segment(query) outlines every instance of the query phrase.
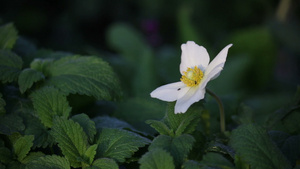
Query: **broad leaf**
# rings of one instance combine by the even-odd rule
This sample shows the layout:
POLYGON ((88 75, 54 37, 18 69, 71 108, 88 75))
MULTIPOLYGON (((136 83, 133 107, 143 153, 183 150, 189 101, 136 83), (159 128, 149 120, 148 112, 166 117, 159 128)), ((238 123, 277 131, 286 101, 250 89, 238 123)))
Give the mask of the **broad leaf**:
POLYGON ((119 167, 117 163, 112 159, 106 158, 102 158, 95 160, 93 163, 92 167, 88 168, 89 169, 119 169, 119 167))
POLYGON ((4 147, 0 147, 0 163, 2 163, 6 164, 10 162, 11 160, 12 162, 13 157, 11 152, 8 148, 4 147))
POLYGON ((189 160, 189 161, 184 162, 184 164, 182 166, 183 169, 200 169, 200 164, 196 161, 189 160))
POLYGON ((97 157, 101 157, 100 158, 104 157, 111 158, 117 161, 118 162, 124 162, 126 157, 127 158, 128 158, 132 156, 134 152, 136 152, 139 148, 144 146, 150 142, 151 141, 146 138, 142 137, 134 133, 127 131, 119 129, 105 128, 103 128, 100 133, 100 134, 97 139, 98 146, 97 153, 97 157))
POLYGON ((9 23, 0 27, 0 49, 12 49, 18 37, 18 33, 16 29, 12 23, 9 23))
POLYGON ((19 76, 18 83, 20 88, 20 92, 23 93, 28 89, 31 88, 34 83, 39 81, 45 79, 45 76, 40 72, 33 69, 27 68, 22 71, 19 76))
POLYGON ((25 129, 25 127, 23 123, 22 118, 15 114, 8 114, 0 118, 0 134, 10 135, 15 132, 21 131, 25 129))
POLYGON ((4 115, 6 112, 5 107, 6 103, 4 99, 3 100, 2 95, 0 92, 0 116, 4 115))
POLYGON ((174 138, 169 136, 164 135, 160 135, 154 139, 152 143, 149 147, 149 149, 150 151, 155 149, 160 148, 170 152, 174 159, 176 166, 180 166, 183 162, 186 157, 187 159, 188 154, 192 148, 195 141, 195 140, 192 136, 187 134, 183 134, 183 135, 175 137, 174 138))
POLYGON ((113 100, 120 98, 121 93, 118 79, 110 66, 106 62, 99 58, 95 57, 89 57, 71 56, 69 57, 65 57, 53 62, 49 67, 49 76, 46 82, 46 85, 53 85, 58 88, 62 91, 67 94, 71 93, 75 94, 76 93, 90 96, 94 96, 96 99, 113 100))
POLYGON ((162 149, 155 149, 143 155, 141 159, 139 161, 140 165, 140 169, 175 169, 175 167, 172 156, 169 153, 162 149))
POLYGON ((2 81, 4 83, 10 82, 17 81, 19 75, 21 71, 23 62, 21 58, 14 53, 10 51, 0 50, 0 81, 2 81))
POLYGON ((85 114, 80 114, 73 116, 71 119, 76 122, 80 124, 80 126, 81 126, 88 137, 90 142, 92 143, 94 139, 95 133, 96 135, 96 130, 94 121, 90 120, 90 118, 85 114))
POLYGON ((35 160, 40 157, 44 157, 46 155, 44 153, 40 152, 30 152, 22 161, 23 164, 25 164, 29 163, 34 160, 35 160))
POLYGON ((26 135, 22 137, 21 137, 17 140, 14 142, 13 146, 14 150, 14 154, 16 154, 18 159, 18 161, 22 162, 22 161, 26 156, 30 150, 33 144, 34 136, 32 135, 26 135))
POLYGON ((77 123, 72 120, 68 120, 64 118, 60 117, 58 117, 54 119, 54 120, 51 133, 57 142, 64 155, 69 161, 72 167, 81 167, 81 162, 78 160, 84 157, 84 153, 86 152, 88 143, 87 141, 87 137, 81 126, 77 123))
POLYGON ((113 117, 105 116, 98 116, 93 119, 94 123, 95 121, 96 129, 107 128, 120 128, 118 129, 128 128, 134 130, 135 130, 131 125, 126 122, 113 117))
POLYGON ((189 108, 189 109, 186 113, 182 114, 175 114, 174 111, 175 103, 169 103, 167 109, 167 113, 165 121, 175 133, 176 136, 180 136, 183 133, 189 134, 193 132, 198 124, 201 118, 201 116, 202 108, 195 105, 195 106, 189 108))
POLYGON ((230 144, 235 150, 237 154, 244 160, 251 165, 251 167, 255 168, 274 169, 278 168, 279 169, 283 168, 287 169, 291 168, 290 164, 280 151, 272 141, 264 129, 255 125, 252 124, 248 125, 242 125, 233 131, 230 140, 230 144))
POLYGON ((70 165, 68 160, 66 158, 55 155, 50 156, 49 154, 48 156, 37 158, 37 159, 30 162, 26 167, 26 169, 42 169, 40 168, 47 169, 70 169, 70 165))
POLYGON ((169 128, 164 122, 156 120, 147 120, 146 123, 149 124, 150 124, 150 126, 154 128, 158 133, 159 131, 159 134, 164 135, 174 136, 174 135, 173 131, 169 129, 169 128))
POLYGON ((71 107, 70 107, 65 95, 62 94, 59 90, 52 87, 45 87, 43 88, 38 90, 34 92, 31 96, 33 103, 34 109, 36 110, 37 114, 42 122, 45 126, 50 128, 52 126, 53 122, 53 118, 56 116, 61 116, 65 118, 67 118, 69 115, 71 111, 71 107))

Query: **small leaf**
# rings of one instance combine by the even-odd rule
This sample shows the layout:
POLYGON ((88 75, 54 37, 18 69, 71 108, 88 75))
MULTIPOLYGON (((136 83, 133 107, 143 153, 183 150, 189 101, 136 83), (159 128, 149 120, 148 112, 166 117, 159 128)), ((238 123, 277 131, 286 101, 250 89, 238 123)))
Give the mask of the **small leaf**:
POLYGON ((106 158, 102 158, 98 159, 94 161, 92 166, 95 167, 97 168, 95 169, 119 169, 119 167, 117 163, 112 159, 106 158))
POLYGON ((0 27, 0 49, 12 49, 18 37, 18 33, 16 29, 13 24, 14 23, 9 23, 0 27))
POLYGON ((22 161, 23 164, 26 164, 40 157, 46 156, 45 155, 45 154, 41 152, 30 152, 22 161))
POLYGON ((234 169, 234 165, 224 157, 220 154, 216 153, 209 152, 211 153, 208 153, 204 155, 202 161, 201 159, 201 164, 202 166, 211 167, 219 168, 230 169, 234 169))
POLYGON ((247 125, 242 125, 233 131, 230 140, 230 144, 234 149, 239 156, 248 163, 254 168, 274 169, 278 168, 279 169, 283 168, 287 169, 291 168, 290 164, 280 151, 271 140, 270 138, 264 129, 258 126, 251 124, 247 125))
POLYGON ((88 164, 92 164, 92 163, 94 160, 95 154, 96 156, 96 152, 98 145, 96 144, 91 146, 86 150, 86 151, 84 155, 88 158, 88 164))
POLYGON ((40 168, 47 169, 70 169, 70 165, 68 160, 66 158, 55 155, 49 156, 51 155, 46 155, 48 156, 37 158, 37 159, 30 162, 26 167, 26 169, 42 169, 40 168))
POLYGON ((21 58, 14 53, 10 51, 0 50, 0 81, 2 81, 4 83, 10 82, 17 81, 19 75, 21 71, 23 62, 21 58))
POLYGON ((94 137, 97 131, 96 130, 94 121, 90 120, 88 116, 85 114, 80 114, 73 116, 71 119, 76 122, 80 124, 80 126, 81 126, 88 137, 90 142, 92 143, 94 139, 94 137))
POLYGON ((69 115, 71 111, 71 107, 70 107, 65 95, 62 94, 59 90, 52 87, 44 87, 34 92, 31 96, 33 103, 34 108, 36 111, 40 119, 45 126, 50 128, 52 125, 53 118, 56 116, 61 116, 67 118, 69 115))
POLYGON ((99 58, 93 57, 69 56, 71 57, 65 57, 53 62, 49 67, 49 76, 46 82, 46 85, 53 85, 60 90, 66 94, 72 93, 73 94, 77 93, 90 96, 94 96, 96 99, 113 100, 120 98, 121 92, 119 82, 117 77, 110 66, 106 62, 99 58))
POLYGON ((0 116, 4 115, 6 112, 5 107, 6 103, 4 99, 2 97, 2 93, 0 93, 0 116))
POLYGON ((81 167, 81 162, 77 159, 83 158, 84 156, 85 151, 86 153, 88 143, 87 142, 87 137, 81 126, 77 123, 72 120, 68 120, 64 118, 60 117, 56 117, 54 120, 51 133, 57 142, 64 155, 69 161, 72 167, 81 167))
POLYGON ((188 154, 192 148, 193 144, 195 141, 195 140, 192 136, 187 134, 183 134, 183 135, 172 138, 172 137, 164 135, 160 135, 154 139, 152 143, 149 147, 149 149, 150 151, 155 149, 160 148, 170 152, 174 159, 176 166, 180 166, 183 162, 186 157, 187 159, 188 154))
POLYGON ((33 144, 34 136, 32 135, 26 135, 22 137, 21 137, 17 140, 16 141, 13 145, 14 150, 14 154, 16 154, 18 159, 18 161, 22 162, 22 161, 26 156, 30 150, 33 144))
POLYGON ((172 132, 166 124, 160 121, 156 120, 147 120, 146 123, 149 124, 150 124, 150 126, 154 128, 158 133, 159 131, 159 134, 164 135, 174 136, 173 132, 172 132))
POLYGON ((155 149, 143 155, 141 159, 139 161, 140 165, 140 169, 175 169, 175 167, 172 156, 169 153, 162 149, 155 149))
POLYGON ((0 134, 11 135, 13 133, 24 130, 25 128, 24 124, 23 123, 22 118, 15 114, 8 114, 3 117, 0 118, 0 134))
POLYGON ((186 113, 182 114, 175 114, 174 111, 175 103, 169 103, 167 108, 166 123, 169 124, 170 128, 174 130, 176 136, 179 136, 184 133, 187 134, 189 134, 193 132, 198 124, 201 118, 201 113, 202 109, 194 106, 190 108, 189 109, 186 113))
POLYGON ((33 69, 27 68, 22 71, 19 76, 18 83, 20 87, 20 92, 23 93, 28 89, 31 88, 34 83, 39 81, 45 79, 45 76, 40 72, 33 69))
POLYGON ((101 131, 99 136, 97 140, 98 146, 97 153, 97 157, 104 157, 111 158, 117 161, 118 162, 124 162, 126 158, 130 158, 133 154, 133 153, 137 151, 139 147, 143 147, 151 141, 146 138, 142 137, 134 133, 127 131, 119 129, 105 128, 104 127, 101 131))

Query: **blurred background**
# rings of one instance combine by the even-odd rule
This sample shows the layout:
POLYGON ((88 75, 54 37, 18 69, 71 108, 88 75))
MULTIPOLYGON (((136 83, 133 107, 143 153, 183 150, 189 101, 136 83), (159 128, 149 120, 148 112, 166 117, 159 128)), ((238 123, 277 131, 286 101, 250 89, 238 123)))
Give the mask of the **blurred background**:
MULTIPOLYGON (((220 0, 209 1, 199 0, 176 1, 170 0, 84 0, 42 0, 1 0, 0 5, 0 24, 13 22, 17 29, 20 37, 14 50, 21 55, 30 55, 40 49, 50 49, 54 51, 64 51, 84 55, 95 55, 101 57, 110 63, 119 76, 124 93, 123 100, 117 106, 107 102, 98 102, 95 109, 90 112, 99 113, 99 106, 105 111, 132 124, 136 127, 145 127, 144 119, 160 118, 164 115, 165 103, 150 98, 149 93, 157 87, 169 83, 179 81, 180 77, 179 68, 181 51, 180 45, 190 40, 206 48, 212 60, 227 44, 232 43, 233 47, 229 51, 228 58, 223 71, 219 77, 209 83, 208 87, 221 97, 225 104, 227 121, 231 121, 233 115, 237 113, 241 103, 249 105, 258 117, 265 112, 269 113, 289 102, 293 96, 300 81, 300 0, 232 0, 228 1, 220 0)), ((208 97, 207 106, 212 105, 212 109, 218 111, 215 103, 208 97)), ((256 118, 262 122, 265 118, 256 118)), ((151 130, 146 126, 146 130, 151 130)))

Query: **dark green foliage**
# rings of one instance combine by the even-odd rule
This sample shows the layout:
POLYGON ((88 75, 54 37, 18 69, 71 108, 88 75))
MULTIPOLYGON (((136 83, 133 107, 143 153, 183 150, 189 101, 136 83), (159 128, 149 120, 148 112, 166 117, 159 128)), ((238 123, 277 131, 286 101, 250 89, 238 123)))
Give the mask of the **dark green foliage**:
POLYGON ((50 156, 49 154, 48 156, 40 157, 32 161, 27 165, 26 169, 42 169, 40 168, 49 169, 70 169, 70 165, 68 160, 66 158, 54 155, 50 156))
POLYGON ((20 88, 20 92, 23 93, 28 89, 31 88, 34 83, 45 79, 45 77, 42 73, 37 71, 33 69, 27 68, 22 71, 19 76, 18 83, 20 88))
POLYGON ((80 125, 83 129, 83 130, 86 134, 88 137, 90 142, 93 142, 95 134, 96 134, 96 129, 94 121, 90 120, 88 116, 85 114, 80 114, 73 116, 71 119, 76 122, 80 124, 80 125))
POLYGON ((9 83, 15 81, 17 81, 19 74, 20 74, 23 62, 21 58, 14 53, 8 50, 0 50, 0 81, 3 83, 9 83))
POLYGON ((155 149, 151 151, 150 151, 143 155, 143 156, 139 161, 140 165, 141 164, 140 168, 143 169, 163 169, 161 168, 168 169, 175 169, 174 162, 174 161, 171 155, 166 151, 162 149, 155 149))
POLYGON ((8 24, 1 26, 0 27, 0 49, 12 49, 14 45, 15 44, 18 37, 18 33, 16 29, 12 23, 8 23, 8 24))

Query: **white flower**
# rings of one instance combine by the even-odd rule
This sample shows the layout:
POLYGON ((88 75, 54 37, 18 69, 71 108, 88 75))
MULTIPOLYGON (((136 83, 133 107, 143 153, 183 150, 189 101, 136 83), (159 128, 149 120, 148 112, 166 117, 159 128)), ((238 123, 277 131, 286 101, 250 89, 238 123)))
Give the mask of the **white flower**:
POLYGON ((175 107, 175 114, 180 113, 185 113, 190 106, 194 103, 204 98, 205 92, 205 88, 208 82, 218 77, 224 66, 229 48, 233 45, 231 44, 227 45, 209 64, 210 59, 206 49, 202 46, 197 45, 194 41, 189 41, 185 44, 182 44, 181 47, 182 51, 180 68, 180 72, 182 75, 181 81, 169 84, 159 87, 150 93, 151 97, 170 102, 177 100, 175 107))

